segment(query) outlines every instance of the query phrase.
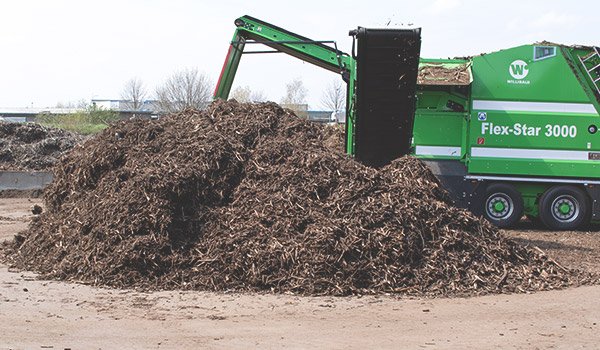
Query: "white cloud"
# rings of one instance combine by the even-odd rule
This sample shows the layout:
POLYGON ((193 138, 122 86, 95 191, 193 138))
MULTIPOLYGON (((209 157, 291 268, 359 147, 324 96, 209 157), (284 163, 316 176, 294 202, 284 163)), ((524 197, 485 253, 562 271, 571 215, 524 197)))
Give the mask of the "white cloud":
MULTIPOLYGON (((500 2, 469 0, 429 0, 417 2, 400 2, 396 0, 381 0, 375 7, 373 2, 360 2, 340 9, 338 3, 309 0, 293 3, 282 12, 280 0, 264 0, 260 1, 232 0, 212 2, 193 0, 22 0, 18 1, 0 1, 0 45, 2 52, 0 106, 51 106, 58 102, 94 97, 117 98, 125 81, 134 76, 140 77, 151 91, 176 70, 195 67, 208 74, 216 81, 235 27, 232 22, 237 16, 248 14, 310 38, 320 40, 336 40, 339 48, 348 53, 351 49, 352 41, 347 32, 359 25, 365 27, 398 26, 414 23, 423 28, 422 56, 427 57, 447 57, 477 54, 544 39, 557 42, 599 45, 597 32, 579 23, 593 23, 595 14, 600 12, 600 1, 589 1, 585 11, 576 9, 568 2, 551 0, 504 0, 500 2), (314 13, 316 5, 322 10, 314 13)), ((338 76, 286 55, 247 55, 242 60, 235 83, 256 90, 263 90, 270 99, 278 101, 287 82, 300 75, 309 90, 308 103, 318 107, 323 85, 338 76)))
POLYGON ((537 18, 531 23, 532 27, 542 28, 543 27, 549 27, 574 23, 577 21, 577 17, 569 14, 561 14, 554 12, 546 12, 537 18))
POLYGON ((461 4, 461 0, 437 0, 429 7, 429 11, 433 13, 434 14, 439 14, 456 8, 460 6, 461 4))
POLYGON ((512 19, 506 23, 506 27, 508 29, 506 30, 513 31, 517 30, 521 28, 521 20, 519 19, 512 19))

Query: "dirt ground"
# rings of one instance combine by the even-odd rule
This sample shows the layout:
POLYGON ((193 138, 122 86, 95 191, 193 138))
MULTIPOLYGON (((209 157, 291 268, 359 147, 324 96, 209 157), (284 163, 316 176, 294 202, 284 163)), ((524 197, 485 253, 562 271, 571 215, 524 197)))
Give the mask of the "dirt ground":
POLYGON ((536 225, 526 220, 524 220, 519 223, 518 227, 512 230, 506 230, 505 233, 521 244, 537 247, 552 257, 561 264, 570 267, 600 273, 600 226, 594 226, 585 231, 547 231, 542 229, 540 225, 536 225))
MULTIPOLYGON (((377 297, 315 298, 286 295, 236 294, 174 291, 146 293, 133 290, 112 290, 71 283, 37 280, 34 274, 10 271, 7 266, 0 266, 0 349, 178 349, 217 348, 230 349, 254 347, 265 348, 343 348, 470 349, 493 348, 526 349, 557 349, 598 348, 600 341, 600 286, 582 287, 534 294, 496 295, 463 299, 411 299, 386 296, 377 297)), ((600 272, 600 232, 548 232, 533 228, 529 223, 523 222, 520 227, 506 233, 522 243, 537 246, 562 264, 600 272)), ((17 232, 25 228, 30 219, 29 208, 40 199, 14 198, 0 198, 0 240, 9 239, 17 232)))

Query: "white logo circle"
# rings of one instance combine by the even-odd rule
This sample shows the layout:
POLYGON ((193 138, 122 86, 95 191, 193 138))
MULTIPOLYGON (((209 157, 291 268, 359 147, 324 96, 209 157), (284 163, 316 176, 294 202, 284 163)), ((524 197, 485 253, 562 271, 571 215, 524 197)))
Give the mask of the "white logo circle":
POLYGON ((522 60, 514 60, 509 66, 509 72, 512 77, 519 80, 524 79, 528 74, 529 70, 527 67, 527 63, 522 60))

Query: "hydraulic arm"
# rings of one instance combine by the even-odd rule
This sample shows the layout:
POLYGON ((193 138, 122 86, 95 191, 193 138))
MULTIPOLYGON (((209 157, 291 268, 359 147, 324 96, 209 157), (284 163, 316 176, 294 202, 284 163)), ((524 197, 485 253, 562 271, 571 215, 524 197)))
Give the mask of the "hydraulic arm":
POLYGON ((333 72, 338 73, 347 84, 346 121, 346 152, 353 155, 360 161, 368 165, 381 166, 399 156, 409 153, 410 141, 414 117, 416 81, 420 46, 420 30, 374 29, 360 28, 350 33, 355 37, 359 55, 350 55, 338 50, 335 41, 315 41, 249 16, 244 16, 235 20, 236 29, 227 54, 214 94, 214 98, 227 99, 229 95, 240 60, 243 54, 275 52, 282 52, 333 72), (244 51, 247 44, 264 44, 275 51, 244 51))
POLYGON ((244 16, 235 20, 236 30, 232 39, 215 92, 214 97, 224 99, 228 97, 242 54, 249 54, 279 52, 283 52, 333 72, 341 74, 348 80, 353 68, 354 60, 347 54, 338 50, 334 41, 315 41, 249 16, 244 16), (246 45, 259 43, 275 49, 275 51, 244 51, 246 45), (326 46, 333 43, 334 47, 326 46))

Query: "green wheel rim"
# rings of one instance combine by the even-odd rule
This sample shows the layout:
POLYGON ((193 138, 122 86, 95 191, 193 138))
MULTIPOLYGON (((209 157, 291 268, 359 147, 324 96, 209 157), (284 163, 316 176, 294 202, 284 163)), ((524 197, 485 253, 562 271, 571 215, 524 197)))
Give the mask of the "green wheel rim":
POLYGON ((560 195, 554 199, 550 207, 553 218, 559 222, 566 223, 570 223, 576 220, 580 215, 581 208, 578 200, 574 196, 566 194, 562 194, 564 195, 560 195))
POLYGON ((488 217, 494 220, 504 220, 508 218, 513 214, 514 210, 514 204, 512 198, 505 193, 498 192, 490 195, 487 199, 485 205, 485 209, 488 217))

